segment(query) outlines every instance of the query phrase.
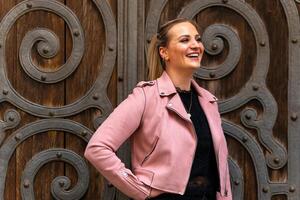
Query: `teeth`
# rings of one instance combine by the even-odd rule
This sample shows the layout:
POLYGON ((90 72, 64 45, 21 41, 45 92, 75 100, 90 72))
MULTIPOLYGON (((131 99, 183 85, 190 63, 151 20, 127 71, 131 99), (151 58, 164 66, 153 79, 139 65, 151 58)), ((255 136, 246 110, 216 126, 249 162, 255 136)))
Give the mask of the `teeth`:
POLYGON ((198 57, 200 55, 196 53, 193 53, 186 56, 191 57, 198 57))

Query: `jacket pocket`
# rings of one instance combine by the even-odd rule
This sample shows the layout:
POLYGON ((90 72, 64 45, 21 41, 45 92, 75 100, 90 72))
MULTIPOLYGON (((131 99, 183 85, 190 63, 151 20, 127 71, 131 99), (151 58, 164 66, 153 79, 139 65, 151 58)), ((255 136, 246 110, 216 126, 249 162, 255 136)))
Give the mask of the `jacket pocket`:
POLYGON ((155 149, 157 145, 159 138, 160 137, 156 136, 155 137, 154 141, 150 150, 146 155, 142 161, 141 163, 141 167, 145 162, 146 161, 147 161, 155 149))

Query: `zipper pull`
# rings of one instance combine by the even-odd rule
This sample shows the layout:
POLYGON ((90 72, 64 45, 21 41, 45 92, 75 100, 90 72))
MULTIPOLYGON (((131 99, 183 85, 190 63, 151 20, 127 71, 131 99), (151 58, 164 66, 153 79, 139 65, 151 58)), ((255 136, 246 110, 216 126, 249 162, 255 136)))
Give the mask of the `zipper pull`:
POLYGON ((226 188, 224 193, 225 197, 228 197, 228 190, 226 188))

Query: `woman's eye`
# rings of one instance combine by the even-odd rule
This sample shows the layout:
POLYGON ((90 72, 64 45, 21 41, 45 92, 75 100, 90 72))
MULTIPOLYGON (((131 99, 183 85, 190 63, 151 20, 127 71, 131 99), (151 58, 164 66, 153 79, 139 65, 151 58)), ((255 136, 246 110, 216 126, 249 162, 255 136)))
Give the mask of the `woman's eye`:
POLYGON ((184 42, 184 43, 189 41, 187 38, 185 39, 180 40, 180 42, 184 42))
POLYGON ((201 37, 197 37, 196 40, 198 42, 202 42, 202 38, 201 37))

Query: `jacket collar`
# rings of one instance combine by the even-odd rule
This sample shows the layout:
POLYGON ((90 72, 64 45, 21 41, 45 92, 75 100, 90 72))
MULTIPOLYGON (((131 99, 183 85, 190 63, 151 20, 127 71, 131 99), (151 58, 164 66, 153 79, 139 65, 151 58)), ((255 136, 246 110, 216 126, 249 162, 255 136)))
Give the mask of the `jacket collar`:
POLYGON ((176 89, 173 83, 170 78, 166 72, 165 70, 162 74, 157 80, 158 91, 160 96, 168 96, 172 94, 174 94, 176 93, 176 89))
MULTIPOLYGON (((157 80, 158 91, 161 97, 162 96, 168 96, 172 94, 176 94, 177 92, 175 87, 169 76, 165 70, 157 80)), ((213 103, 217 102, 217 98, 199 86, 196 81, 192 79, 191 81, 192 85, 196 90, 199 97, 202 97, 211 103, 213 103)))

